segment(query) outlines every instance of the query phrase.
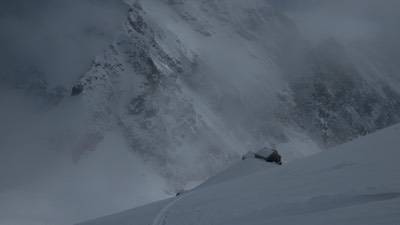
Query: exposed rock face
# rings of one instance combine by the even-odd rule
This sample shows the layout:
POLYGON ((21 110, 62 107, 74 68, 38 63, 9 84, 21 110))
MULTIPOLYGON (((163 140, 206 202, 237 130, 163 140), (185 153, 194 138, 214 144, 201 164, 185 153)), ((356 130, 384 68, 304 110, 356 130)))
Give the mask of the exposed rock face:
POLYGON ((84 88, 85 87, 81 84, 76 84, 78 85, 74 85, 72 88, 71 92, 71 96, 75 96, 79 95, 83 92, 84 88))
MULTIPOLYGON (((359 0, 334 1, 294 0, 45 0, 34 1, 17 0, 2 0, 0 6, 8 3, 16 9, 0 7, 0 23, 4 28, 0 37, 0 186, 10 190, 1 194, 7 199, 0 201, 0 222, 10 223, 5 215, 13 213, 17 224, 21 224, 20 210, 31 212, 31 203, 38 201, 44 206, 61 206, 50 215, 45 207, 30 214, 25 218, 60 217, 60 221, 46 220, 40 224, 73 223, 83 216, 94 217, 162 198, 181 190, 187 190, 238 160, 243 153, 275 145, 285 162, 306 156, 384 127, 400 122, 400 67, 399 16, 396 10, 375 14, 365 23, 359 14, 376 10, 368 4, 358 4, 339 12, 330 11, 359 0), (307 15, 285 13, 286 7, 302 9, 307 15), (319 4, 329 4, 328 11, 315 11, 319 4), (10 201, 18 210, 10 210, 10 201), (71 214, 70 223, 64 219, 71 214), (325 18, 320 21, 313 18, 325 18)), ((367 1, 374 2, 387 6, 387 1, 367 1)), ((270 161, 280 162, 278 156, 270 161)))
MULTIPOLYGON (((185 154, 197 154, 201 157, 211 157, 225 162, 234 155, 219 148, 220 142, 217 135, 201 117, 194 107, 190 96, 182 85, 181 77, 188 76, 193 70, 195 62, 194 56, 187 52, 173 34, 163 30, 153 24, 140 5, 136 3, 131 7, 124 31, 118 37, 105 53, 94 61, 90 70, 80 79, 79 84, 84 89, 83 100, 87 105, 89 124, 86 137, 82 140, 87 143, 87 138, 95 136, 99 137, 109 130, 116 129, 120 130, 130 144, 133 151, 140 154, 143 158, 157 165, 165 176, 180 177, 202 179, 212 171, 218 169, 200 164, 191 171, 186 173, 176 174, 173 170, 176 164, 191 163, 192 158, 182 161, 185 154), (174 38, 172 43, 167 38, 174 38)), ((79 144, 76 155, 83 153, 88 149, 79 144)), ((98 137, 95 141, 102 141, 98 137)))
POLYGON ((365 78, 353 63, 346 53, 345 48, 333 40, 330 40, 311 50, 308 56, 308 75, 297 80, 293 80, 291 83, 295 105, 293 109, 293 115, 299 125, 315 139, 321 141, 323 145, 331 146, 349 141, 358 136, 367 134, 374 131, 391 125, 400 121, 400 94, 386 84, 381 80, 376 80, 372 81, 365 78))
MULTIPOLYGON (((164 175, 177 180, 200 179, 219 169, 243 152, 268 143, 276 144, 292 142, 291 130, 305 134, 321 146, 330 146, 345 142, 400 121, 400 95, 381 80, 368 79, 349 56, 344 46, 334 40, 328 40, 315 47, 302 40, 296 30, 296 26, 289 18, 274 10, 272 6, 255 0, 260 7, 255 9, 252 4, 244 5, 239 1, 201 1, 172 1, 160 2, 144 7, 137 2, 132 4, 124 29, 104 53, 93 61, 91 68, 79 81, 79 86, 74 93, 82 94, 87 106, 88 126, 87 137, 96 137, 91 146, 102 140, 102 135, 112 129, 120 129, 133 150, 150 162, 156 164, 164 175), (227 52, 227 61, 220 64, 213 59, 212 47, 201 45, 207 43, 226 45, 219 40, 229 40, 229 34, 237 39, 223 47, 214 47, 227 52), (151 14, 147 9, 157 5, 170 13, 173 21, 180 21, 178 29, 156 17, 156 13, 151 14), (229 53, 236 44, 245 42, 251 47, 229 53), (185 30, 188 34, 179 32, 180 27, 187 27, 190 31, 185 30), (183 172, 178 168, 184 168, 190 163, 192 168, 183 172), (238 62, 234 57, 236 53, 244 55, 238 62), (192 46, 197 40, 204 49, 192 46), (231 3, 235 6, 233 11, 228 10, 231 3), (219 36, 228 32, 228 37, 219 36)), ((76 154, 78 158, 87 148, 78 147, 76 154)), ((82 143, 89 142, 84 137, 82 143)))
MULTIPOLYGON (((105 50, 92 61, 87 72, 70 87, 71 92, 67 94, 65 88, 51 88, 39 77, 30 81, 7 81, 19 88, 43 97, 54 106, 60 103, 66 108, 75 105, 79 115, 84 114, 81 125, 86 128, 72 134, 67 141, 59 141, 59 134, 56 139, 60 143, 77 141, 73 154, 75 160, 79 160, 84 154, 95 150, 108 131, 118 131, 128 143, 130 149, 156 168, 165 176, 179 183, 191 180, 201 180, 225 166, 244 152, 273 144, 282 145, 307 141, 323 147, 336 145, 400 121, 400 95, 393 86, 399 85, 395 67, 391 67, 383 56, 381 64, 391 69, 390 77, 372 65, 382 59, 378 56, 370 57, 367 50, 368 42, 356 47, 346 45, 335 39, 327 40, 317 44, 306 42, 297 29, 296 22, 282 12, 275 5, 263 0, 147 0, 143 1, 132 1, 123 28, 105 50), (66 95, 80 96, 68 99, 66 95), (364 57, 359 57, 353 51, 364 57)), ((283 147, 281 154, 285 156, 291 153, 283 147)), ((9 80, 14 76, 6 76, 9 80)))

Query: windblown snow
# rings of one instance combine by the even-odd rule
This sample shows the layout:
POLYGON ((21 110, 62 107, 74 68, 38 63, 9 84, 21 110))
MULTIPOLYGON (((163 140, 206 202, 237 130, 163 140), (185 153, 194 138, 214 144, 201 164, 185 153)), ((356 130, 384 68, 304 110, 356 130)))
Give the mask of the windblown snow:
MULTIPOLYGON (((148 224, 165 222, 169 224, 200 222, 204 215, 210 225, 229 218, 258 218, 259 214, 278 215, 290 211, 292 216, 314 213, 317 206, 322 205, 318 215, 331 211, 344 210, 342 206, 358 207, 389 202, 369 200, 390 198, 396 190, 384 190, 385 183, 376 183, 378 192, 345 189, 330 193, 318 185, 312 193, 314 178, 322 185, 345 183, 336 176, 353 177, 352 183, 362 178, 358 169, 390 170, 386 164, 373 164, 372 159, 356 156, 373 152, 351 149, 348 155, 332 149, 317 157, 293 163, 298 160, 400 122, 400 72, 399 15, 400 1, 394 0, 180 0, 0 0, 0 224, 15 225, 66 225, 135 207, 168 197, 183 189, 189 189, 232 165, 245 153, 266 147, 277 147, 287 165, 266 170, 266 164, 249 161, 239 163, 173 202, 158 203, 122 215, 130 218, 134 213, 148 215, 148 224), (238 206, 240 199, 252 213, 243 211, 242 207, 216 209, 211 205, 222 206, 226 198, 226 205, 238 206), (262 191, 275 194, 265 202, 258 202, 262 191), (328 162, 327 155, 338 158, 328 162), (214 191, 219 188, 227 188, 226 192, 214 191), (230 194, 240 196, 227 199, 230 194)), ((376 157, 389 150, 380 148, 376 157)), ((384 162, 391 162, 395 157, 390 156, 384 162)))
POLYGON ((84 225, 203 225, 213 224, 218 225, 257 225, 278 224, 282 225, 301 224, 313 224, 389 225, 396 225, 400 223, 400 170, 398 161, 400 154, 398 150, 400 130, 400 124, 373 134, 316 155, 280 166, 255 159, 240 161, 225 171, 211 178, 203 184, 176 197, 119 213, 79 224, 84 225))

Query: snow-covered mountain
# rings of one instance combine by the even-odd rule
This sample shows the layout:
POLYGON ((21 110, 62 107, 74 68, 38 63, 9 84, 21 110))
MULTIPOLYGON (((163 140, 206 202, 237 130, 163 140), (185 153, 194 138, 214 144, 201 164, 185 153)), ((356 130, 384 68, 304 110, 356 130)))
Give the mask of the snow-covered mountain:
POLYGON ((399 143, 400 126, 397 125, 337 147, 329 151, 324 152, 280 166, 257 159, 248 159, 238 162, 232 167, 207 181, 199 187, 172 198, 91 221, 82 223, 79 225, 149 225, 172 224, 176 225, 219 224, 245 225, 286 224, 335 224, 370 225, 381 224, 394 225, 400 223, 400 182, 399 165, 397 161, 399 154, 397 147, 399 143))
POLYGON ((91 68, 74 86, 73 95, 80 99, 86 107, 89 121, 83 147, 78 147, 75 153, 78 157, 101 141, 106 132, 115 129, 121 130, 133 151, 160 167, 167 177, 179 181, 191 179, 200 180, 220 169, 241 153, 265 145, 280 145, 289 159, 300 153, 299 147, 292 149, 285 146, 304 145, 332 146, 399 122, 400 100, 397 82, 387 71, 378 68, 375 56, 362 55, 374 41, 367 37, 357 42, 330 37, 313 42, 303 37, 295 21, 268 1, 254 0, 245 3, 241 1, 153 1, 133 2, 123 30, 104 54, 96 58, 91 68), (184 173, 178 172, 176 168, 186 168, 184 173))
POLYGON ((1 2, 0 23, 5 29, 0 38, 0 66, 0 106, 0 150, 0 208, 7 216, 0 215, 8 223, 21 223, 41 217, 51 209, 60 209, 47 218, 47 223, 66 224, 143 204, 166 197, 185 187, 190 187, 229 166, 245 152, 267 146, 277 146, 286 161, 297 159, 400 122, 400 96, 397 29, 396 1, 389 1, 384 5, 370 0, 373 10, 358 0, 345 1, 205 0, 155 0, 127 1, 83 0, 76 1, 42 0, 27 4, 23 0, 1 2), (33 213, 18 213, 27 209, 18 207, 37 201, 41 202, 33 213), (9 202, 24 202, 11 207, 9 202), (20 216, 24 220, 13 220, 20 216))

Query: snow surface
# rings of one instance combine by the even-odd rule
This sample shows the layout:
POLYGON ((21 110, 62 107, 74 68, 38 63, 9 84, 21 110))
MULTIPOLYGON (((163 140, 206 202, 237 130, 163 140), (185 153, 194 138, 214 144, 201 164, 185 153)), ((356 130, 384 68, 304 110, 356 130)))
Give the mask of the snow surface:
MULTIPOLYGON (((340 143, 400 121, 400 96, 389 88, 399 89, 398 12, 386 1, 376 1, 375 5, 394 10, 365 17, 354 13, 365 7, 376 8, 364 3, 349 7, 347 3, 361 0, 333 1, 338 7, 327 6, 323 11, 315 9, 316 1, 298 1, 304 9, 289 18, 284 10, 274 7, 276 0, 125 0, 131 3, 128 7, 116 0, 37 0, 30 3, 24 0, 2 0, 0 4, 0 23, 4 28, 0 37, 0 125, 0 224, 15 225, 70 224, 123 210, 161 199, 183 188, 187 189, 230 165, 245 152, 276 144, 285 160, 297 159, 321 151, 318 142, 323 138, 340 143), (86 84, 81 96, 70 97, 71 86, 77 82, 86 84), (388 22, 372 23, 379 17, 388 22)), ((258 169, 258 165, 243 163, 236 165, 236 176, 244 176, 258 169)), ((229 170, 201 185, 222 183, 230 179, 229 170)), ((172 210, 179 202, 186 202, 185 197, 172 205, 172 210)))
POLYGON ((400 224, 400 165, 398 161, 400 154, 398 150, 400 130, 399 124, 325 152, 281 166, 270 164, 254 159, 245 160, 240 162, 196 188, 179 196, 113 215, 80 224, 78 225, 156 225, 225 224, 237 225, 294 224, 335 224, 368 225, 387 224, 396 225, 400 224))

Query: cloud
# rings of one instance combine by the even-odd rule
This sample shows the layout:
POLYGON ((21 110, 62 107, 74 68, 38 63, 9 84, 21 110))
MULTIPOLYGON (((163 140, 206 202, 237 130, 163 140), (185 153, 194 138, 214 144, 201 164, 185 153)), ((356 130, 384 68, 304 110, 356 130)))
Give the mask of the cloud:
POLYGON ((34 1, 18 0, 14 1, 6 0, 0 2, 0 49, 0 65, 2 69, 0 78, 24 77, 29 76, 33 67, 51 84, 70 84, 85 72, 94 56, 98 54, 112 41, 115 34, 121 29, 126 13, 126 5, 120 1, 94 0, 73 0, 69 1, 59 0, 44 0, 34 1))

